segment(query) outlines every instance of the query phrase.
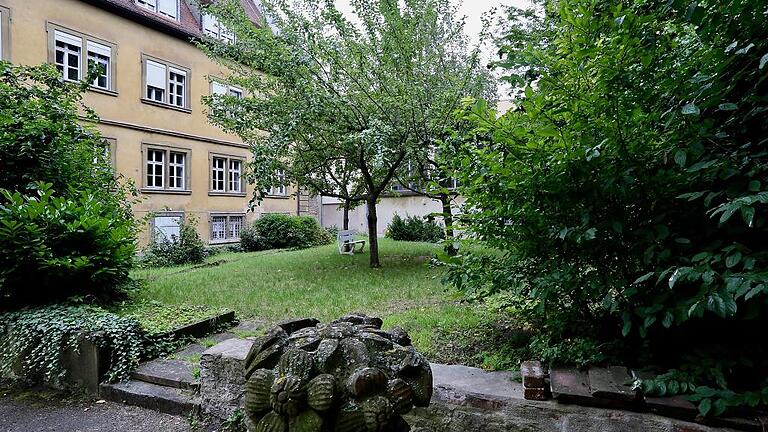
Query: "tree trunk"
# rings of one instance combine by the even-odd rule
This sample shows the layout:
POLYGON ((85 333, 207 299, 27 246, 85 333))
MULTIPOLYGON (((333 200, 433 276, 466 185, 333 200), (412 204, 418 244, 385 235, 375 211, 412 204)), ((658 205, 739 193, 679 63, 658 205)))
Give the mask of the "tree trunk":
POLYGON ((450 256, 455 256, 458 252, 457 248, 454 246, 455 242, 453 240, 455 236, 453 225, 454 221, 452 211, 451 200, 448 195, 443 194, 440 198, 442 205, 442 209, 445 227, 446 239, 450 241, 445 248, 446 253, 450 256))
POLYGON ((375 268, 381 267, 379 256, 377 226, 377 218, 376 207, 377 197, 372 197, 367 200, 367 217, 370 258, 370 267, 375 268))
POLYGON ((351 204, 350 200, 345 200, 343 212, 343 230, 349 230, 349 215, 351 204))

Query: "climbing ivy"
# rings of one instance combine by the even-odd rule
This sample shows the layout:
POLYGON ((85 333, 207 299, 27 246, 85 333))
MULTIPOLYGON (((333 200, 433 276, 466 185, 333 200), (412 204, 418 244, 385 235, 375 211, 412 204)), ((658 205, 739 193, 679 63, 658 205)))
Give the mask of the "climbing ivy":
POLYGON ((127 378, 130 373, 138 364, 145 346, 145 335, 136 320, 115 315, 95 306, 71 303, 24 310, 0 314, 0 375, 9 376, 61 386, 66 376, 66 371, 63 367, 61 353, 71 350, 77 350, 81 341, 88 340, 110 353, 111 366, 106 375, 107 381, 115 381, 127 378))

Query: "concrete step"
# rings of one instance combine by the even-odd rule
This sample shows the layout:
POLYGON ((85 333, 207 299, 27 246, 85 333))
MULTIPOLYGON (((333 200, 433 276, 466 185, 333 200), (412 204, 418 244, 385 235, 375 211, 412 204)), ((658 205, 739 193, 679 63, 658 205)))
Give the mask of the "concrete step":
POLYGON ((157 359, 142 364, 132 373, 132 377, 137 380, 168 387, 183 389, 196 390, 199 388, 199 381, 194 377, 192 372, 194 365, 186 361, 182 360, 157 359))
POLYGON ((200 400, 189 391, 140 381, 131 380, 127 382, 112 384, 100 384, 100 395, 103 399, 141 407, 173 415, 185 415, 199 412, 200 400))

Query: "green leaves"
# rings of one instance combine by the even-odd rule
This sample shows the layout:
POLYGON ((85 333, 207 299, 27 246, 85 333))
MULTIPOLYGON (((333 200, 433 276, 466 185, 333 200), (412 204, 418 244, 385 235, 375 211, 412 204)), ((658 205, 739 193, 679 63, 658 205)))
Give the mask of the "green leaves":
POLYGON ((688 103, 681 108, 681 113, 685 115, 696 115, 696 116, 700 115, 700 110, 698 106, 697 106, 693 103, 688 103))

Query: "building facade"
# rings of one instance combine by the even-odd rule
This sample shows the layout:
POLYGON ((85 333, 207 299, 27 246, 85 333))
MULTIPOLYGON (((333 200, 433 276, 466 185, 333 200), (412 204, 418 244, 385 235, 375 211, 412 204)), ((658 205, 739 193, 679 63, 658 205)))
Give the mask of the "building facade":
MULTIPOLYGON (((65 80, 78 81, 87 76, 89 65, 99 65, 101 73, 84 97, 84 102, 101 117, 97 127, 105 138, 110 158, 118 173, 134 182, 141 194, 140 202, 133 206, 136 216, 147 223, 139 242, 146 245, 155 235, 175 235, 182 219, 195 219, 202 238, 213 244, 237 242, 241 228, 262 214, 273 213, 298 214, 302 203, 294 197, 292 186, 277 188, 252 212, 248 211, 254 188, 244 181, 243 174, 250 155, 249 147, 238 138, 209 123, 202 97, 213 94, 226 94, 243 98, 244 91, 226 83, 227 71, 210 58, 192 42, 206 36, 229 40, 234 36, 187 0, 0 0, 0 55, 3 60, 22 65, 55 64, 65 80)), ((255 26, 260 22, 259 11, 251 0, 241 0, 255 26)))

